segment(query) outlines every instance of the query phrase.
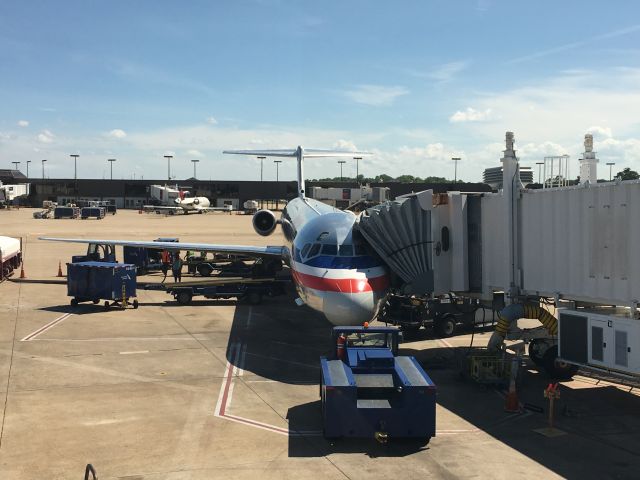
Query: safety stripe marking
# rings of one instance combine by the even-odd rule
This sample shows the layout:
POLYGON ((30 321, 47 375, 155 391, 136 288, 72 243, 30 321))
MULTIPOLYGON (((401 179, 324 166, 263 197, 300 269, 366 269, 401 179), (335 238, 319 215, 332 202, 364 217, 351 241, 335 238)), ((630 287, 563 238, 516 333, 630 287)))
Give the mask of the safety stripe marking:
POLYGON ((66 313, 43 326, 21 339, 20 341, 31 341, 43 333, 52 328, 63 321, 67 318, 73 314, 70 313, 66 313))

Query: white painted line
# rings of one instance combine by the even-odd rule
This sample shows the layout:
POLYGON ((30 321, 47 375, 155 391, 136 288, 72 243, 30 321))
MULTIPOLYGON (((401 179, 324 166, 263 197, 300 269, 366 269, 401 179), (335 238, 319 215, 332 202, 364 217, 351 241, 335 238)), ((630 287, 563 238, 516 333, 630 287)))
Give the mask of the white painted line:
POLYGON ((454 346, 446 340, 441 338, 437 340, 446 347, 449 348, 454 348, 454 346))
POLYGON ((142 350, 140 351, 128 351, 118 352, 122 355, 143 354, 145 354, 150 352, 147 350, 142 350))
POLYGON ((41 334, 63 321, 67 318, 73 314, 69 313, 66 313, 43 326, 21 339, 20 341, 31 341, 41 334))

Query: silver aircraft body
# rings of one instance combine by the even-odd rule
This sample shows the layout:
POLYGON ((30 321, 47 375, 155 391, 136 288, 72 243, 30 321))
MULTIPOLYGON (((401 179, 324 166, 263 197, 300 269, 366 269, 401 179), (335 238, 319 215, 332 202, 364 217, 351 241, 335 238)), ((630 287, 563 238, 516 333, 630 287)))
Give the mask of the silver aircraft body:
POLYGON ((94 239, 44 238, 44 240, 111 245, 134 246, 159 249, 204 251, 280 258, 289 265, 299 298, 296 303, 303 303, 323 314, 333 325, 356 325, 373 319, 389 287, 389 274, 382 262, 375 256, 354 231, 356 217, 352 212, 339 210, 323 203, 306 197, 303 173, 303 163, 305 158, 364 155, 359 152, 339 152, 328 150, 304 150, 300 147, 293 150, 227 151, 223 153, 259 156, 293 157, 297 159, 298 175, 298 197, 287 203, 279 221, 270 210, 260 210, 253 216, 253 226, 257 233, 264 236, 270 235, 279 223, 289 245, 263 247, 176 242, 158 242, 94 239))

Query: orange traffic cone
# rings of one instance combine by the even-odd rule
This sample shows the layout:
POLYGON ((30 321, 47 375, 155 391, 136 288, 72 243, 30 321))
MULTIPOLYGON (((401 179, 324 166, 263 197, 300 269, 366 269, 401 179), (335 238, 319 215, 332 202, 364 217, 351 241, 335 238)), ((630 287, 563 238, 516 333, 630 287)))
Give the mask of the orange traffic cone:
POLYGON ((24 270, 24 264, 22 261, 21 266, 20 277, 18 278, 22 279, 26 278, 26 276, 24 270))
POLYGON ((61 263, 61 261, 59 261, 59 265, 58 270, 57 277, 63 277, 61 263))

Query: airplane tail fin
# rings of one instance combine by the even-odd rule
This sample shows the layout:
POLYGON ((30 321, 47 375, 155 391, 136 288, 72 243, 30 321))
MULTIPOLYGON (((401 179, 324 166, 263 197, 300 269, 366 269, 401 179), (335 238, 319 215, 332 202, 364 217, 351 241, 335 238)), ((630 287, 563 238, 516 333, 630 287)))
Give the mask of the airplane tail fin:
POLYGON ((246 155, 260 157, 292 157, 297 159, 297 173, 298 195, 301 199, 305 197, 305 181, 303 167, 305 157, 306 158, 350 157, 352 158, 372 155, 368 152, 310 149, 304 149, 299 146, 295 149, 267 150, 226 150, 222 152, 225 154, 231 154, 246 155))

